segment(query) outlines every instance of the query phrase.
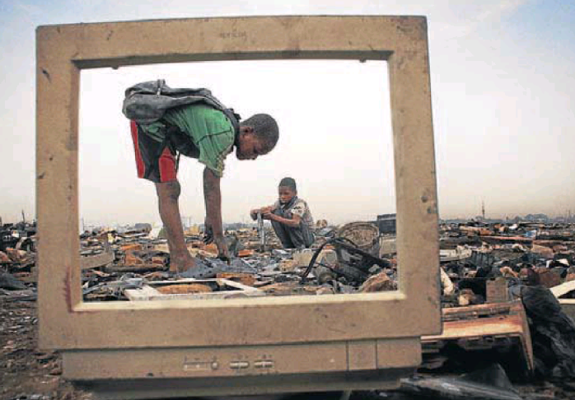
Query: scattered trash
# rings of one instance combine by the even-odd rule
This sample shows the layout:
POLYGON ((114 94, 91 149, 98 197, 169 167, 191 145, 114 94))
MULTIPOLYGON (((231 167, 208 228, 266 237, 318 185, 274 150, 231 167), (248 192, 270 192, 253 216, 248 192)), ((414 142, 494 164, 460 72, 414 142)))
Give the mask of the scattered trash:
POLYGON ((0 273, 0 288, 4 289, 13 290, 22 290, 27 289, 27 286, 19 280, 10 274, 6 273, 0 273))
POLYGON ((540 285, 535 286, 524 286, 521 290, 521 298, 530 319, 530 328, 532 337, 536 371, 541 377, 556 379, 566 379, 575 377, 575 322, 563 311, 559 302, 552 292, 547 288, 540 285))
POLYGON ((422 367, 434 370, 440 368, 444 368, 450 371, 459 371, 483 365, 487 362, 500 362, 510 371, 514 378, 525 378, 531 376, 534 368, 534 359, 529 328, 526 314, 520 300, 510 302, 476 305, 443 309, 443 331, 441 335, 427 336, 422 337, 423 361, 422 367))
POLYGON ((221 278, 200 280, 191 279, 172 281, 159 281, 142 285, 141 287, 130 289, 125 289, 124 293, 129 300, 136 301, 173 300, 223 299, 249 297, 259 297, 265 295, 259 289, 230 280, 221 278))
POLYGON ((486 368, 456 377, 428 377, 416 376, 401 380, 400 392, 436 399, 467 400, 522 400, 522 398, 514 388, 507 376, 504 369, 498 364, 494 364, 486 368))
MULTIPOLYGON (((530 399, 554 398, 572 390, 569 383, 575 376, 575 245, 575 225, 556 223, 466 221, 440 224, 440 275, 442 294, 443 334, 422 338, 423 362, 416 376, 403 382, 400 391, 379 393, 377 398, 403 398, 422 395, 445 399, 520 399, 509 379, 530 399), (534 382, 543 382, 541 388, 528 385, 534 382)), ((272 296, 310 295, 315 296, 392 291, 398 289, 398 264, 395 230, 395 215, 383 215, 374 222, 354 222, 337 228, 320 219, 316 225, 316 240, 310 249, 284 249, 269 225, 263 222, 257 226, 236 225, 227 229, 225 234, 232 257, 229 263, 219 260, 216 246, 203 244, 201 226, 195 225, 184 231, 187 249, 198 261, 198 268, 178 273, 170 270, 170 253, 162 230, 145 224, 119 229, 95 229, 81 234, 79 254, 83 302, 227 299, 272 296)), ((0 226, 0 300, 4 307, 32 307, 36 297, 36 231, 34 222, 0 226)), ((51 360, 46 376, 59 376, 62 368, 51 360)))

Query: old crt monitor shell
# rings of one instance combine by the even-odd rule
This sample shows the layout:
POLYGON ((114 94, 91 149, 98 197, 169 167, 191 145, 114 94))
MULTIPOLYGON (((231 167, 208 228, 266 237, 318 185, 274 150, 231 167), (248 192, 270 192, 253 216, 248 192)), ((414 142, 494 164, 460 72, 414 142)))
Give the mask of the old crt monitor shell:
POLYGON ((275 17, 208 18, 42 26, 37 29, 37 186, 40 346, 62 351, 64 377, 79 382, 109 398, 146 398, 193 395, 247 394, 348 389, 389 388, 421 362, 420 336, 441 333, 439 302, 437 204, 426 19, 422 17, 360 16, 283 16, 275 17), (226 60, 260 60, 265 59, 346 59, 387 61, 389 67, 397 201, 397 245, 399 265, 399 289, 393 292, 323 296, 299 296, 222 300, 83 303, 80 282, 78 190, 78 120, 80 73, 82 69, 179 62, 226 60))

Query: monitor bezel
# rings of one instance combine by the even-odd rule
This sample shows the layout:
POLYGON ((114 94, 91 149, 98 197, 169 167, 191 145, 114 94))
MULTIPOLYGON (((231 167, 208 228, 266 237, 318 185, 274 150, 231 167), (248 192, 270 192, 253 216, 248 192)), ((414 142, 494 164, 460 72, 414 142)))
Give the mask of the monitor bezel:
POLYGON ((37 28, 37 92, 36 147, 40 341, 42 348, 77 349, 244 345, 253 345, 409 337, 437 334, 441 331, 439 284, 438 216, 427 33, 425 17, 365 16, 268 16, 137 21, 43 26, 37 28), (80 73, 83 69, 180 62, 251 60, 268 59, 334 59, 383 60, 388 63, 394 152, 397 220, 397 241, 399 289, 393 292, 323 296, 296 296, 222 300, 83 303, 80 279, 78 184, 78 128, 80 73))

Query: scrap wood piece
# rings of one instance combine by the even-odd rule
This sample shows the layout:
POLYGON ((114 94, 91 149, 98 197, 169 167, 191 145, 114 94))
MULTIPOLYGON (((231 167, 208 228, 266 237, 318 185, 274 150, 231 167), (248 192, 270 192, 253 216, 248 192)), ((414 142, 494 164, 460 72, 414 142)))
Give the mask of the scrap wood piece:
POLYGON ((570 280, 572 281, 567 281, 550 289, 553 294, 558 300, 562 310, 566 314, 570 317, 575 321, 575 298, 561 298, 564 296, 575 290, 575 280, 570 280))
POLYGON ((135 252, 127 252, 124 257, 124 264, 127 265, 135 265, 144 264, 145 262, 143 259, 138 256, 137 256, 135 252))
POLYGON ((244 285, 253 286, 256 280, 256 278, 253 274, 247 273, 220 272, 216 276, 216 278, 220 278, 229 280, 239 282, 244 285))
POLYGON ((166 272, 158 271, 153 271, 155 272, 151 272, 144 275, 143 278, 148 281, 160 281, 165 280, 168 276, 166 272))
POLYGON ((158 264, 148 263, 142 264, 124 265, 112 264, 105 267, 106 272, 114 272, 121 273, 134 272, 139 273, 155 271, 159 271, 166 270, 168 266, 158 264))
POLYGON ((265 278, 257 281, 253 284, 253 287, 262 288, 266 286, 268 286, 275 283, 275 281, 271 278, 265 278))
POLYGON ((334 294, 335 294, 335 290, 334 288, 330 286, 330 287, 325 286, 321 286, 315 290, 315 294, 319 295, 334 294))
POLYGON ((160 281, 147 283, 141 288, 131 289, 127 289, 123 292, 127 298, 132 301, 183 300, 218 299, 225 299, 249 297, 256 297, 265 296, 264 292, 256 288, 244 285, 238 282, 220 278, 199 280, 191 279, 183 279, 175 281, 160 281), (192 284, 208 284, 212 283, 225 290, 208 292, 190 293, 162 294, 157 288, 168 285, 173 285, 192 284))
POLYGON ((464 226, 460 226, 459 229, 461 232, 465 232, 469 234, 473 234, 481 236, 489 236, 493 235, 494 231, 487 228, 481 227, 464 226))
POLYGON ((212 288, 208 285, 196 283, 188 283, 186 284, 181 284, 169 285, 156 288, 157 291, 163 294, 182 294, 201 293, 205 293, 212 292, 212 288))
POLYGON ((318 294, 318 287, 316 286, 302 285, 294 281, 290 281, 286 282, 280 282, 269 285, 262 287, 262 290, 269 294, 277 296, 300 295, 314 295, 318 294))
POLYGON ((481 239, 482 240, 489 243, 498 242, 511 242, 532 243, 534 239, 521 236, 482 236, 481 239))
POLYGON ((288 295, 292 294, 295 289, 295 282, 282 282, 278 283, 274 283, 267 285, 262 288, 266 293, 277 295, 288 295))
POLYGON ((3 301, 13 302, 22 301, 29 301, 33 302, 37 300, 37 293, 31 289, 17 290, 12 290, 10 291, 0 288, 0 295, 3 296, 3 301))
POLYGON ((365 281, 360 287, 359 292, 365 293, 387 291, 392 291, 397 289, 397 286, 395 282, 389 278, 385 271, 380 273, 372 276, 365 281))
POLYGON ((560 297, 565 295, 572 291, 575 291, 575 281, 569 281, 553 287, 551 288, 550 289, 554 296, 559 299, 560 297))
POLYGON ((112 263, 115 259, 115 254, 112 252, 107 252, 96 255, 87 257, 80 257, 80 266, 82 270, 91 269, 105 266, 112 263))
POLYGON ((238 251, 238 257, 250 257, 254 255, 254 250, 250 249, 244 249, 238 251))
MULTIPOLYGON (((167 243, 162 243, 160 244, 156 244, 152 246, 150 250, 158 252, 160 252, 168 254, 170 253, 167 243)), ((189 249, 189 244, 187 246, 189 249)))
POLYGON ((125 252, 132 251, 130 252, 136 251, 140 251, 143 249, 141 244, 137 243, 129 243, 120 246, 120 249, 125 252))
POLYGON ((110 276, 110 274, 104 272, 95 269, 88 272, 99 277, 105 278, 110 276))

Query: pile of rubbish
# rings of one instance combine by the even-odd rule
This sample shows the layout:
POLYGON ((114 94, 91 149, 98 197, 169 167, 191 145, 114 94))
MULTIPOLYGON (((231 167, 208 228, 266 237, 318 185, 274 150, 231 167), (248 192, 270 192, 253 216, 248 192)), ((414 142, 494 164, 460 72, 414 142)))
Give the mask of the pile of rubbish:
MULTIPOLYGON (((375 291, 382 286, 380 277, 375 285, 369 278, 379 274, 386 277, 387 290, 394 290, 396 278, 396 261, 393 254, 379 256, 380 235, 377 227, 370 223, 351 223, 339 228, 327 226, 326 221, 319 221, 315 245, 310 249, 284 249, 270 227, 229 229, 225 232, 232 259, 229 264, 217 259, 217 247, 213 244, 204 244, 199 226, 186 230, 186 244, 190 253, 209 268, 203 279, 226 279, 251 286, 268 295, 317 294, 351 293, 375 291)), ((165 287, 168 282, 181 284, 186 278, 185 273, 175 274, 169 270, 170 258, 167 240, 147 226, 143 228, 119 231, 115 230, 99 229, 81 234, 80 263, 84 301, 129 300, 124 290, 140 288, 149 283, 161 281, 165 287)), ((3 284, 0 288, 5 290, 25 288, 24 284, 35 284, 37 273, 35 262, 35 229, 27 224, 6 235, 20 239, 7 241, 0 251, 0 265, 2 269, 2 282, 12 282, 3 284)), ((199 287, 191 287, 186 298, 197 298, 192 296, 199 287)))
MULTIPOLYGON (((575 223, 500 222, 492 223, 468 221, 463 223, 444 223, 440 225, 440 264, 443 316, 443 334, 422 338, 423 362, 420 371, 430 375, 468 374, 449 382, 464 382, 468 390, 475 391, 475 376, 495 376, 502 384, 489 398, 518 398, 516 393, 501 395, 498 391, 513 391, 507 377, 515 383, 535 378, 567 384, 575 375, 575 223)), ((283 249, 270 226, 228 228, 225 233, 232 260, 228 263, 218 259, 216 245, 204 243, 200 227, 195 226, 185 231, 186 244, 191 254, 202 262, 207 272, 200 280, 170 271, 170 255, 167 241, 159 231, 144 223, 127 230, 97 229, 80 234, 83 301, 143 301, 189 299, 224 299, 269 296, 347 294, 397 290, 398 284, 395 221, 389 214, 375 222, 356 222, 337 227, 320 220, 316 227, 316 240, 311 249, 283 249)), ((0 296, 31 300, 35 298, 36 267, 35 263, 36 231, 34 224, 21 223, 1 226, 0 257, 0 296)), ((448 384, 425 376, 404 382, 405 393, 430 392, 448 384)))
POLYGON ((338 228, 325 226, 318 229, 316 244, 310 249, 284 249, 270 227, 230 229, 226 230, 226 238, 232 258, 229 264, 218 259, 216 245, 203 243, 201 231, 196 227, 185 231, 186 242, 189 252, 199 260, 205 272, 200 279, 188 279, 185 272, 177 274, 169 270, 169 251, 166 239, 155 237, 147 232, 129 231, 121 233, 106 231, 82 235, 82 263, 84 301, 222 298, 316 294, 356 293, 376 290, 372 283, 366 283, 369 277, 385 271, 390 291, 395 289, 396 265, 394 257, 380 258, 378 253, 379 243, 379 232, 372 223, 354 223, 338 228))
POLYGON ((32 277, 32 271, 35 271, 35 266, 36 258, 35 254, 36 248, 36 223, 31 223, 22 222, 15 224, 0 224, 0 290, 25 290, 28 288, 25 283, 33 283, 36 281, 32 277))

